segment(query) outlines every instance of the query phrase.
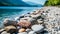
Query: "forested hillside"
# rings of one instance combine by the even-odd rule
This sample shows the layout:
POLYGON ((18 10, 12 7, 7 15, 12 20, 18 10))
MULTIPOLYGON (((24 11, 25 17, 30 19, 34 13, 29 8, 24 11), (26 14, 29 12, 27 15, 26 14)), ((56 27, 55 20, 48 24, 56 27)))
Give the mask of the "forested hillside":
POLYGON ((47 0, 45 4, 47 6, 53 6, 60 5, 60 0, 47 0))

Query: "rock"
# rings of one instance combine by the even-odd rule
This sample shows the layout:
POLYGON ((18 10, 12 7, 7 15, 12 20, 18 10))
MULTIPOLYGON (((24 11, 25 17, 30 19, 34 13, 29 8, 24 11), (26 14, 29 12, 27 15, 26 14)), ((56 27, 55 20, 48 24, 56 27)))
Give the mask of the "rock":
POLYGON ((26 32, 20 32, 22 33, 17 33, 20 34, 29 34, 26 32))
POLYGON ((44 28, 42 25, 34 25, 30 28, 34 31, 37 32, 41 32, 45 29, 44 28))
POLYGON ((37 20, 39 24, 42 24, 44 22, 40 19, 37 20))
POLYGON ((26 14, 26 15, 23 16, 25 17, 31 17, 30 14, 26 14))
POLYGON ((15 21, 19 22, 21 20, 19 19, 21 18, 17 17, 16 16, 15 21))
POLYGON ((22 28, 21 26, 17 26, 17 28, 18 30, 22 28))
POLYGON ((0 34, 11 34, 9 33, 8 33, 5 31, 1 33, 0 34))
POLYGON ((24 27, 28 27, 32 24, 28 21, 24 20, 20 20, 20 22, 18 22, 18 25, 24 27))
POLYGON ((27 32, 33 31, 30 29, 26 29, 26 33, 27 32))
POLYGON ((29 17, 25 17, 23 18, 19 19, 21 20, 27 20, 31 18, 29 17))
POLYGON ((32 14, 31 17, 36 19, 40 18, 41 14, 34 14, 36 15, 32 14))
POLYGON ((27 17, 23 18, 20 19, 23 20, 29 21, 33 26, 33 24, 37 24, 37 20, 33 18, 27 17))
POLYGON ((38 34, 33 31, 31 31, 27 34, 38 34))
POLYGON ((23 13, 20 17, 20 18, 24 18, 24 14, 23 13))
POLYGON ((60 31, 58 31, 58 34, 60 34, 60 31))
POLYGON ((18 22, 14 21, 8 19, 5 19, 4 22, 4 26, 8 26, 11 25, 16 26, 18 24, 16 23, 18 22))
POLYGON ((16 28, 17 27, 12 26, 8 26, 4 28, 7 32, 11 33, 15 33, 17 31, 16 28))
POLYGON ((0 32, 4 31, 6 29, 1 29, 0 32))
POLYGON ((18 32, 25 32, 27 30, 23 28, 22 28, 18 30, 20 31, 18 32))
POLYGON ((31 23, 31 25, 38 24, 37 20, 32 18, 33 19, 29 19, 29 20, 31 23))

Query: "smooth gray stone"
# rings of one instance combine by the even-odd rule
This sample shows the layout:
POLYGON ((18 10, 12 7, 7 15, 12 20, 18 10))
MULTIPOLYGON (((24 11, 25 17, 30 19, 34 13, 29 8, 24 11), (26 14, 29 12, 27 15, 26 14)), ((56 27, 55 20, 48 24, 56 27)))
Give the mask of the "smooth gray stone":
POLYGON ((26 32, 20 32, 22 33, 17 33, 20 34, 29 34, 26 32))
POLYGON ((27 33, 33 30, 30 29, 26 29, 26 31, 27 33))
POLYGON ((45 29, 44 28, 42 25, 34 25, 30 28, 34 31, 37 32, 41 32, 45 29))
POLYGON ((5 31, 0 34, 11 34, 9 33, 8 33, 5 31))
POLYGON ((33 31, 31 31, 27 34, 38 34, 33 31))

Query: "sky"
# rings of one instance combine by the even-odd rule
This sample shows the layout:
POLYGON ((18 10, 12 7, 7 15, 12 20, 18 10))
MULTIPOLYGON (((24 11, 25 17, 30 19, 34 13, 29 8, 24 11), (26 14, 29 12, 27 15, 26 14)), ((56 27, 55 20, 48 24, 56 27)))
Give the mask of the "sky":
POLYGON ((27 1, 32 2, 37 4, 41 4, 44 5, 44 4, 46 0, 22 0, 22 1, 27 2, 29 2, 27 1))

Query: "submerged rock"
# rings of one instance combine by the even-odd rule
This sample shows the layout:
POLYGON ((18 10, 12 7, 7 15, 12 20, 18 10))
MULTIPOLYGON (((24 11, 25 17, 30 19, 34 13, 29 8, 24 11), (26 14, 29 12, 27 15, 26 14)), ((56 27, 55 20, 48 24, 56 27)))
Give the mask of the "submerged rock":
POLYGON ((44 28, 42 25, 34 25, 30 28, 34 31, 37 32, 41 32, 45 29, 44 28))

